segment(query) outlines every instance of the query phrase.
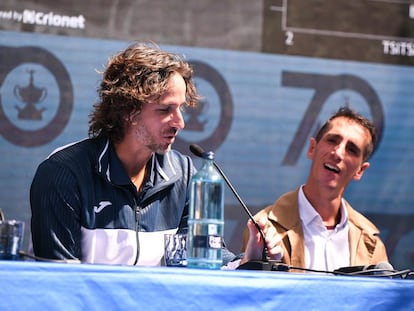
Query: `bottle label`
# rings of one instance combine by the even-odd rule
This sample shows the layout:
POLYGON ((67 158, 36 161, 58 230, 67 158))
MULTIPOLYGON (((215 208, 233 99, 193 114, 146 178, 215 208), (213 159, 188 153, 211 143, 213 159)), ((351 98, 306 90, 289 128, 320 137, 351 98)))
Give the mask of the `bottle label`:
POLYGON ((222 248, 222 237, 220 236, 209 235, 207 236, 203 236, 197 235, 199 236, 194 236, 194 242, 193 246, 196 248, 205 248, 218 249, 222 248))

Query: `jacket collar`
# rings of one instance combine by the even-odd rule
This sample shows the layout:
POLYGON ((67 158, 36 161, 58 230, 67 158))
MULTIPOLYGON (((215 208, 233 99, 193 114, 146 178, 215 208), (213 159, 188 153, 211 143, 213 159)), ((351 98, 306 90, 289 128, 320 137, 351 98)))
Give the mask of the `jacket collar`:
MULTIPOLYGON (((269 214, 269 219, 276 221, 282 225, 286 230, 292 229, 292 228, 297 226, 300 219, 299 215, 298 200, 299 187, 294 190, 294 191, 286 193, 279 198, 277 203, 280 208, 276 209, 272 209, 269 214)), ((363 230, 367 233, 371 235, 379 234, 378 228, 371 222, 359 213, 355 211, 345 199, 342 200, 344 204, 348 215, 348 221, 361 231, 363 230)))
MULTIPOLYGON (((116 153, 112 143, 107 139, 98 139, 98 145, 97 172, 109 182, 119 185, 130 185, 131 181, 126 172, 119 158, 116 153)), ((153 154, 148 164, 148 178, 146 182, 149 182, 153 185, 157 183, 165 183, 170 184, 178 179, 177 173, 171 161, 170 151, 164 155, 157 154, 153 154)))
POLYGON ((300 225, 300 219, 298 205, 298 195, 299 187, 293 191, 283 194, 277 201, 274 206, 277 205, 278 207, 277 209, 273 208, 272 209, 269 214, 269 219, 279 223, 286 230, 291 229, 300 225))

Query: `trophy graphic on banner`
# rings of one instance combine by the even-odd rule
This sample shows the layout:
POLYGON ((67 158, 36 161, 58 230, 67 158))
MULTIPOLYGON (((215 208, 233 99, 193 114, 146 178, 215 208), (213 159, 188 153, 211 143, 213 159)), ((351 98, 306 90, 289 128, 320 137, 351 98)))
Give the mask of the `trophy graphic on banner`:
POLYGON ((28 70, 30 76, 30 80, 27 86, 23 87, 16 85, 14 89, 14 94, 17 99, 26 105, 22 108, 16 105, 15 107, 18 111, 18 118, 26 120, 42 120, 42 113, 46 108, 39 109, 35 107, 46 98, 47 94, 46 88, 40 88, 35 86, 33 82, 34 78, 34 70, 28 70))
POLYGON ((208 105, 207 101, 199 101, 198 105, 195 107, 190 107, 186 108, 186 113, 189 117, 189 118, 186 122, 186 129, 189 130, 196 131, 200 131, 200 132, 204 131, 204 125, 208 122, 206 117, 202 118, 202 116, 206 114, 208 110, 208 105))

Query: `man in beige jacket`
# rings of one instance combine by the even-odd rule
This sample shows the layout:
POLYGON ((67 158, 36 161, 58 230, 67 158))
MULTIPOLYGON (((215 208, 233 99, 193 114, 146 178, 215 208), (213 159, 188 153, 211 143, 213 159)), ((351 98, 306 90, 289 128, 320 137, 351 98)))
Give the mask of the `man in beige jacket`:
MULTIPOLYGON (((351 180, 360 180, 369 165, 368 160, 374 149, 376 138, 374 125, 364 117, 347 107, 342 107, 328 120, 315 137, 311 139, 307 154, 312 163, 309 176, 305 184, 299 187, 295 191, 284 194, 273 204, 260 211, 254 217, 263 231, 270 259, 279 260, 291 266, 300 268, 330 271, 343 267, 358 265, 373 265, 383 262, 389 262, 385 247, 379 236, 379 230, 365 217, 353 209, 343 197, 346 188, 351 180)), ((263 241, 253 223, 249 220, 243 238, 244 256, 240 263, 262 259, 263 241)))

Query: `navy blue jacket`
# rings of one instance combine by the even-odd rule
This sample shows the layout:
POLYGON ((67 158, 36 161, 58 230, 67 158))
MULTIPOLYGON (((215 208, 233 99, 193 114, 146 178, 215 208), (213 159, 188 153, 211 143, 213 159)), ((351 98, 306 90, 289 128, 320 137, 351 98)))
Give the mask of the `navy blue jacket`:
POLYGON ((31 224, 33 249, 36 256, 54 259, 71 259, 89 263, 131 264, 154 265, 159 264, 163 254, 163 233, 185 231, 187 226, 189 185, 191 177, 195 172, 191 158, 173 150, 163 155, 154 154, 149 164, 149 172, 141 192, 137 192, 108 139, 94 138, 84 140, 56 150, 38 167, 30 189, 30 199, 32 215, 31 224))

